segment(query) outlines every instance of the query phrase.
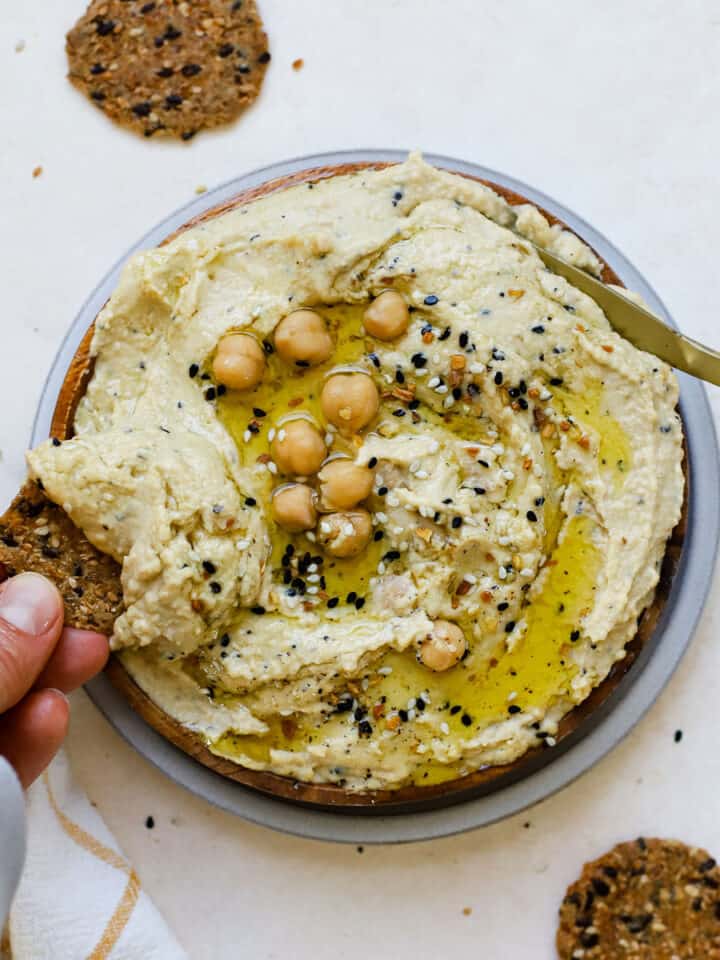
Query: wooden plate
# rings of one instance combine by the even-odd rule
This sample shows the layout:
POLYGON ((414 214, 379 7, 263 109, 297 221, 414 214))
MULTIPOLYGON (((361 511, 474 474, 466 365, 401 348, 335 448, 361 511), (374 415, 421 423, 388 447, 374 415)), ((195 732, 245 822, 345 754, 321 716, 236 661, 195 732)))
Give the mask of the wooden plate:
MULTIPOLYGON (((563 718, 556 738, 557 747, 531 750, 511 764, 483 768, 460 778, 429 786, 407 786, 394 790, 355 792, 335 785, 306 783, 265 771, 254 771, 211 753, 201 737, 161 710, 134 681, 118 657, 112 656, 106 671, 111 681, 133 708, 152 728, 191 757, 222 776, 271 796, 336 812, 361 813, 397 813, 441 807, 493 791, 532 773, 552 760, 553 755, 590 730, 592 723, 611 707, 611 697, 651 638, 668 596, 681 556, 687 523, 688 493, 688 458, 684 456, 685 494, 681 518, 668 542, 654 601, 639 618, 637 632, 626 648, 626 657, 614 666, 607 678, 586 699, 563 718)), ((381 169, 391 164, 384 162, 365 162, 316 167, 273 180, 247 190, 192 219, 164 240, 163 245, 189 228, 270 193, 296 184, 369 169, 381 169)), ((93 365, 89 353, 93 330, 91 325, 78 347, 60 390, 52 418, 51 435, 65 439, 72 436, 75 412, 92 373, 93 365)), ((456 174, 484 182, 513 205, 531 202, 519 194, 492 182, 467 174, 456 174)), ((622 284, 608 264, 603 261, 602 279, 609 283, 622 284)), ((538 207, 550 223, 566 225, 551 213, 538 207)))

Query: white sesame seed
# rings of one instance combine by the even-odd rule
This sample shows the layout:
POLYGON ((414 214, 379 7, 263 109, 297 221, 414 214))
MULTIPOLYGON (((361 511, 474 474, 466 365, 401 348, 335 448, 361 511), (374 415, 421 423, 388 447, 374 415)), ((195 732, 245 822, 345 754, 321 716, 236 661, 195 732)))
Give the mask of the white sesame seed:
POLYGON ((408 700, 406 707, 408 711, 416 707, 417 702, 416 698, 412 698, 408 700))
POLYGON ((433 438, 429 446, 430 453, 434 453, 438 451, 439 447, 439 443, 440 442, 433 438))
POLYGON ((320 525, 320 529, 322 533, 330 533, 332 528, 330 524, 326 521, 321 521, 320 525))
POLYGON ((326 433, 324 439, 325 443, 328 447, 332 445, 334 441, 334 436, 330 433, 326 433))
POLYGON ((269 432, 268 433, 268 438, 269 442, 271 442, 275 439, 276 433, 276 432, 275 428, 271 428, 269 432))
POLYGON ((395 507, 399 506, 400 502, 399 498, 394 494, 389 494, 386 499, 386 501, 390 507, 395 507))
POLYGON ((429 371, 426 369, 415 369, 414 374, 415 378, 419 378, 423 377, 427 375, 429 371))
POLYGON ((314 585, 307 588, 307 593, 310 594, 314 595, 318 593, 319 589, 319 587, 315 585, 314 585))
POLYGON ((447 722, 443 721, 440 725, 440 729, 443 734, 447 736, 450 732, 450 730, 449 726, 447 722))
POLYGON ((512 470, 504 469, 502 471, 502 475, 505 480, 510 481, 514 480, 515 476, 512 470))
MULTIPOLYGON (((424 480, 429 478, 429 475, 427 471, 421 469, 417 471, 415 475, 417 479, 424 480)), ((431 510, 425 515, 430 516, 434 515, 434 512, 431 510)))
POLYGON ((426 744, 422 743, 421 743, 416 747, 416 752, 419 754, 424 754, 427 752, 428 748, 426 744))
POLYGON ((481 374, 485 372, 484 365, 479 363, 475 362, 469 365, 469 372, 473 374, 481 374))
POLYGON ((497 455, 502 455, 505 451, 505 446, 501 443, 495 443, 491 448, 493 452, 497 455))
POLYGON ((507 576, 507 572, 504 566, 501 565, 498 570, 498 576, 500 580, 505 580, 507 576))
POLYGON ((470 573, 466 573, 462 576, 464 580, 472 585, 476 584, 477 580, 476 576, 470 573))
POLYGON ((410 721, 414 721, 416 717, 416 712, 413 708, 412 710, 408 710, 408 720, 410 721))
POLYGON ((500 546, 506 546, 510 544, 511 540, 510 536, 503 535, 498 538, 498 542, 500 546))
POLYGON ((409 472, 413 474, 417 472, 420 468, 420 462, 416 460, 411 462, 408 468, 409 472))
POLYGON ((307 581, 314 584, 319 583, 320 579, 320 576, 316 573, 307 576, 307 581))
POLYGON ((517 695, 517 691, 512 691, 508 696, 507 698, 508 702, 511 702, 516 699, 517 695))
POLYGON ((378 574, 383 575, 386 573, 386 564, 381 561, 378 565, 377 570, 378 574))
POLYGON ((393 668, 389 666, 385 666, 377 669, 377 673, 385 676, 389 675, 393 672, 393 668))
POLYGON ((448 395, 444 401, 443 406, 447 409, 451 408, 455 403, 455 399, 452 395, 448 395))
POLYGON ((312 542, 316 542, 316 536, 314 532, 310 531, 307 531, 305 535, 308 540, 312 542))
POLYGON ((286 431, 283 427, 277 432, 277 437, 279 441, 283 441, 286 437, 286 431))
POLYGON ((387 523, 387 515, 383 512, 379 511, 375 514, 375 518, 379 524, 383 524, 387 523))
POLYGON ((551 392, 546 389, 543 389, 540 394, 540 399, 544 402, 550 400, 553 396, 551 392))
POLYGON ((317 572, 319 566, 315 563, 313 563, 308 566, 307 571, 309 574, 313 574, 317 572))
POLYGON ((524 457, 525 456, 529 455, 531 451, 531 447, 530 443, 525 443, 523 447, 522 448, 521 453, 524 457))
POLYGON ((440 395, 445 394, 448 392, 448 386, 444 384, 441 384, 435 388, 435 392, 440 395))
POLYGON ((251 433, 249 429, 244 431, 243 438, 244 443, 249 443, 251 438, 251 433))
POLYGON ((525 578, 529 578, 533 576, 533 571, 531 568, 525 567, 520 571, 520 575, 525 578))
POLYGON ((354 528, 351 523, 347 523, 343 525, 343 533, 347 536, 352 536, 354 532, 354 528))
POLYGON ((441 381, 439 376, 433 376, 428 382, 428 387, 432 389, 440 385, 441 381))
POLYGON ((556 745, 557 741, 554 737, 547 737, 546 739, 545 737, 545 742, 548 746, 552 747, 556 745))
POLYGON ((392 530, 393 534, 398 535, 402 535, 404 532, 404 527, 400 526, 396 526, 392 528, 392 530))
POLYGON ((399 549, 401 552, 405 552, 409 550, 409 545, 407 541, 403 541, 403 542, 399 544, 399 549))
POLYGON ((271 474, 275 475, 278 473, 278 469, 276 464, 272 461, 267 462, 267 468, 271 474))
POLYGON ((248 549, 250 545, 250 540, 245 538, 238 541, 236 545, 237 549, 241 551, 248 549))

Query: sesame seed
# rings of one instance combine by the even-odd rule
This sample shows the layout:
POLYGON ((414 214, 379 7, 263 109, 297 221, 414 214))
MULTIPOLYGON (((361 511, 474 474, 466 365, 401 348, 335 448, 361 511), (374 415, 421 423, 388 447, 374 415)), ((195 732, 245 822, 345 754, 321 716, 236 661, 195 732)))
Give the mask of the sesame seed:
POLYGON ((436 295, 429 295, 424 298, 424 304, 428 306, 433 306, 438 303, 439 299, 436 295))

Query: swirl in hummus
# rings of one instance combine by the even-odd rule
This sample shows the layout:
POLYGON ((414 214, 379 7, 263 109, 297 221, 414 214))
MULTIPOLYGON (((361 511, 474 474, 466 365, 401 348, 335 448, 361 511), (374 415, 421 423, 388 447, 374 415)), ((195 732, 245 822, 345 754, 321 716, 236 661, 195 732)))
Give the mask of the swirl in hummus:
POLYGON ((512 207, 482 184, 434 169, 414 155, 402 165, 307 183, 274 193, 193 227, 162 247, 133 257, 97 322, 93 343, 94 371, 76 415, 74 439, 45 443, 28 455, 31 472, 96 546, 121 561, 124 605, 111 642, 134 679, 162 709, 203 737, 212 751, 252 768, 359 789, 430 783, 514 759, 542 741, 552 746, 560 719, 604 679, 636 631, 637 618, 653 597, 668 536, 680 515, 684 484, 677 383, 669 367, 615 335, 597 304, 543 266, 528 239, 597 274, 601 265, 589 249, 528 205, 512 207))

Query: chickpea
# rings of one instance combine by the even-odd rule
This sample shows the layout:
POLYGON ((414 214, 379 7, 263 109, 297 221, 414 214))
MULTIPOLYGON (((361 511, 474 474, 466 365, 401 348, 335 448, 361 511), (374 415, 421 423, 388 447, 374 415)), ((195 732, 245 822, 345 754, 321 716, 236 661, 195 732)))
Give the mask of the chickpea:
POLYGON ((365 510, 359 509, 353 511, 341 512, 330 514, 321 518, 318 529, 317 542, 321 544, 327 553, 335 557, 344 558, 357 556, 367 545, 370 540, 372 532, 372 524, 370 514, 365 510))
POLYGON ((277 428, 271 447, 271 454, 280 471, 286 475, 301 476, 310 476, 318 471, 327 453, 324 440, 317 428, 305 419, 299 418, 287 422, 277 428))
POLYGON ((454 623, 444 620, 435 620, 431 632, 421 644, 418 659, 431 670, 439 672, 447 670, 460 661, 467 648, 465 637, 462 630, 454 623))
POLYGON ((329 377, 325 383, 321 396, 321 405, 324 416, 346 436, 357 432, 372 421, 377 413, 379 405, 378 391, 373 381, 368 375, 361 373, 341 373, 329 377))
POLYGON ((262 380, 265 369, 265 355, 262 347, 253 336, 246 334, 229 334, 220 340, 213 363, 213 373, 217 382, 231 389, 248 390, 254 387, 262 380))
POLYGON ((370 335, 380 340, 387 341, 394 339, 402 335, 407 329, 409 322, 409 311, 404 299, 400 294, 393 290, 387 290, 379 294, 366 310, 364 314, 364 327, 370 335))
POLYGON ((322 317, 314 311, 305 309, 295 311, 284 318, 277 326, 274 337, 277 352, 284 361, 304 366, 321 364, 329 358, 333 351, 333 343, 322 317))
POLYGON ((373 486, 374 476, 373 471, 363 466, 358 465, 348 458, 337 458, 330 461, 324 465, 318 476, 320 484, 321 509, 331 511, 352 508, 369 496, 373 486))
POLYGON ((299 532, 308 530, 313 528, 317 521, 313 490, 306 485, 297 483, 284 486, 274 492, 272 499, 273 514, 278 525, 289 532, 299 532))

